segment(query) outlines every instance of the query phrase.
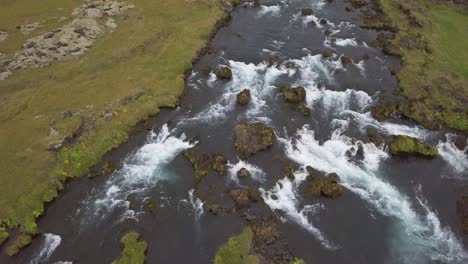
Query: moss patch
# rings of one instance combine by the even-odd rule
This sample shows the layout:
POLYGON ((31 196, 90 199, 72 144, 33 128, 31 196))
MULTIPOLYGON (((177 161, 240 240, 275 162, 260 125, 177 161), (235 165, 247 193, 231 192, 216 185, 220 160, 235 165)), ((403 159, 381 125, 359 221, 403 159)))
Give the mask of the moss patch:
POLYGON ((194 168, 195 172, 195 185, 197 186, 207 174, 211 171, 223 176, 226 174, 226 167, 227 161, 224 156, 219 154, 215 154, 197 153, 195 149, 184 150, 183 154, 192 164, 194 168))
POLYGON ((248 227, 240 234, 236 236, 231 237, 226 244, 222 245, 216 254, 214 261, 215 264, 237 264, 241 263, 246 264, 255 264, 259 263, 259 259, 254 255, 250 255, 250 251, 253 243, 253 233, 252 228, 248 227))
POLYGON ((464 131, 468 130, 468 112, 466 106, 468 99, 468 10, 464 5, 443 4, 425 0, 408 1, 404 2, 396 0, 378 0, 374 2, 377 12, 373 15, 365 14, 365 22, 362 27, 391 31, 389 34, 380 33, 379 44, 387 54, 400 56, 402 60, 401 68, 396 75, 399 81, 402 95, 407 99, 407 103, 401 105, 397 110, 404 115, 431 129, 437 129, 444 125, 464 131))
MULTIPOLYGON (((38 230, 34 219, 43 212, 43 204, 54 199, 66 179, 83 175, 88 172, 89 167, 96 164, 106 152, 116 147, 127 139, 130 129, 139 121, 157 113, 161 107, 175 107, 184 88, 184 72, 191 67, 191 62, 198 49, 205 44, 216 21, 222 17, 223 13, 217 0, 178 0, 132 1, 137 7, 129 12, 125 18, 115 18, 119 28, 96 41, 95 45, 82 57, 61 61, 44 68, 30 69, 16 73, 0 83, 0 187, 0 218, 7 218, 20 225, 21 230, 26 233, 34 233, 38 230), (54 139, 71 135, 69 144, 65 144, 58 153, 47 150, 54 139), (63 112, 72 112, 71 116, 63 112)), ((62 16, 69 16, 73 9, 84 2, 72 0, 48 0, 42 1, 20 0, 16 1, 3 1, 0 11, 0 30, 9 32, 8 40, 0 43, 0 50, 10 56, 21 47, 25 39, 49 31, 65 24, 57 19, 62 16), (43 27, 25 37, 15 26, 43 20, 43 27)))
POLYGON ((121 241, 123 248, 121 255, 119 258, 112 262, 112 264, 143 264, 145 261, 145 253, 147 249, 147 242, 139 240, 139 234, 135 232, 129 232, 122 237, 121 241))
POLYGON ((420 156, 429 158, 433 158, 437 156, 438 152, 437 148, 428 145, 422 142, 417 139, 412 137, 399 135, 400 136, 395 136, 390 144, 389 149, 391 154, 398 156, 409 156, 407 155, 420 156))
POLYGON ((32 240, 32 237, 29 235, 19 235, 13 243, 13 244, 9 246, 6 250, 6 252, 9 256, 13 256, 17 254, 21 249, 31 244, 32 240))

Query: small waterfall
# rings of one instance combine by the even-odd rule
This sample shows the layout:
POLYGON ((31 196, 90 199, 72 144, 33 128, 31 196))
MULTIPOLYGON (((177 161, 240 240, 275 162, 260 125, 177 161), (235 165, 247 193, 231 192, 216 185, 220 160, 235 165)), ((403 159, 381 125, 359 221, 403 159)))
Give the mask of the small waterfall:
POLYGON ((31 264, 47 263, 48 258, 52 255, 56 248, 60 245, 61 241, 61 237, 53 234, 48 233, 43 235, 44 238, 43 245, 39 253, 31 262, 31 264))

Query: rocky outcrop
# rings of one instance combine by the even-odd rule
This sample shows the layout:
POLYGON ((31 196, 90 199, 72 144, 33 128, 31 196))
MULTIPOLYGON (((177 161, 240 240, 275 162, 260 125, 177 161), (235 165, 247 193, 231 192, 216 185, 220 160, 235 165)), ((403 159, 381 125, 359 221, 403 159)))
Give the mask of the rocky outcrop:
POLYGON ((251 98, 250 90, 246 89, 245 88, 242 92, 238 93, 236 97, 236 101, 238 105, 246 105, 250 102, 251 98))
POLYGON ((308 165, 307 170, 309 174, 307 179, 309 184, 306 191, 306 194, 312 196, 317 197, 321 196, 331 198, 336 198, 342 195, 345 188, 339 184, 339 177, 337 174, 333 173, 326 176, 319 176, 317 171, 308 165))
POLYGON ((235 126, 234 130, 235 140, 235 149, 238 156, 242 159, 247 159, 258 151, 265 150, 272 146, 275 140, 275 135, 273 130, 265 125, 261 123, 254 123, 250 124, 246 123, 242 123, 235 126))
POLYGON ((227 80, 228 80, 232 78, 232 70, 230 68, 226 67, 221 67, 216 71, 216 75, 218 79, 227 80))
POLYGON ((190 149, 183 152, 183 154, 192 164, 195 170, 195 185, 198 185, 201 181, 209 172, 213 172, 223 176, 226 174, 226 167, 227 161, 223 155, 215 154, 197 153, 194 149, 190 149))
POLYGON ((415 138, 410 137, 402 135, 397 135, 399 136, 394 136, 389 146, 389 150, 392 155, 400 157, 413 156, 418 156, 428 158, 435 158, 438 154, 437 148, 431 146, 426 144, 415 138))
POLYGON ((299 87, 293 88, 282 88, 282 92, 284 97, 287 102, 294 103, 300 103, 305 101, 306 95, 306 91, 304 87, 300 86, 299 87))
POLYGON ((236 189, 238 190, 233 190, 229 193, 233 201, 236 208, 237 209, 242 209, 250 207, 250 203, 255 203, 263 200, 263 199, 260 192, 256 189, 236 189))
POLYGON ((237 177, 240 178, 247 178, 251 176, 251 174, 249 170, 245 168, 241 168, 237 173, 237 177))
MULTIPOLYGON (((133 6, 125 3, 113 1, 96 1, 86 3, 73 11, 73 20, 64 26, 29 39, 23 44, 22 49, 16 52, 12 59, 3 62, 0 68, 0 79, 5 79, 15 71, 30 68, 37 68, 44 67, 55 61, 59 61, 66 58, 79 56, 85 53, 88 49, 92 47, 97 38, 105 33, 105 28, 101 25, 97 19, 104 17, 109 17, 105 25, 111 29, 115 29, 116 25, 114 20, 110 17, 121 14, 129 9, 133 8, 133 6)), ((40 26, 36 23, 29 25, 21 26, 20 29, 24 32, 30 32, 40 26)))

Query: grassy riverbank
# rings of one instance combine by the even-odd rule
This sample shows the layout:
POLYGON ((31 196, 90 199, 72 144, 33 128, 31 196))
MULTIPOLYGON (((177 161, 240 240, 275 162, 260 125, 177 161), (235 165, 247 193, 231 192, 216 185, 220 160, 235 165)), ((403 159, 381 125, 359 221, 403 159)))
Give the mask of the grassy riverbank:
MULTIPOLYGON (((45 203, 55 198, 65 179, 81 176, 108 151, 125 141, 131 128, 139 121, 157 113, 161 107, 175 107, 184 88, 184 72, 191 67, 191 62, 197 50, 206 43, 216 21, 222 17, 223 13, 218 0, 156 0, 152 1, 129 1, 136 6, 124 15, 115 18, 118 27, 112 32, 107 32, 82 56, 57 62, 47 67, 16 72, 7 79, 0 82, 0 219, 5 219, 3 226, 7 228, 18 227, 25 233, 37 233, 35 219, 43 213, 45 203), (65 138, 72 143, 55 152, 47 150, 56 141, 65 138)), ((71 15, 72 9, 81 5, 84 1, 72 0, 18 1, 0 0, 0 31, 9 32, 8 38, 0 44, 0 51, 9 55, 20 49, 26 38, 38 35, 64 25, 57 18, 71 15), (43 26, 25 37, 15 26, 41 21, 43 26)))
POLYGON ((468 130, 468 113, 467 109, 468 95, 468 8, 464 5, 455 5, 442 2, 437 3, 425 0, 409 1, 404 2, 396 0, 378 0, 378 19, 372 18, 365 22, 364 27, 375 28, 393 28, 395 34, 389 38, 380 39, 381 44, 387 52, 401 56, 402 60, 402 67, 397 73, 397 77, 400 83, 400 89, 403 95, 407 100, 407 104, 402 104, 398 109, 402 114, 415 120, 429 128, 436 129, 443 125, 464 131, 468 130))

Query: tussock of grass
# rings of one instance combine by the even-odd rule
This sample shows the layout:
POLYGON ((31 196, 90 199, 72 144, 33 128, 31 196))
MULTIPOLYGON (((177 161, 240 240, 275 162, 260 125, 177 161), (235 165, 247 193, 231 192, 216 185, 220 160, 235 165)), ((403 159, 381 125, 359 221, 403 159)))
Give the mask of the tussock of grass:
POLYGON ((226 244, 222 245, 218 251, 215 257, 214 264, 236 264, 240 263, 247 264, 255 264, 259 263, 258 258, 254 255, 250 255, 250 251, 252 246, 253 240, 253 230, 249 227, 244 229, 242 233, 236 236, 231 237, 226 244))
MULTIPOLYGON (((43 213, 45 202, 49 202, 55 198, 63 180, 85 174, 91 165, 96 164, 105 153, 125 141, 132 126, 139 121, 157 113, 161 107, 175 107, 184 87, 183 74, 190 66, 197 49, 203 46, 216 21, 223 15, 217 0, 176 0, 130 1, 137 7, 127 13, 128 17, 116 18, 118 28, 113 32, 106 32, 84 56, 55 63, 48 67, 17 72, 9 78, 0 82, 0 217, 19 225, 24 233, 37 233, 35 218, 43 213), (77 139, 75 144, 64 148, 56 154, 47 150, 53 138, 49 138, 51 124, 55 121, 59 137, 71 134, 83 125, 84 129, 77 139), (109 108, 114 116, 109 120, 103 119, 102 112, 109 108), (65 111, 71 111, 75 116, 61 119, 60 114, 65 111)), ((25 39, 60 26, 66 22, 57 22, 60 16, 70 16, 72 9, 81 5, 85 1, 71 0, 46 0, 42 1, 22 0, 14 1, 0 0, 0 29, 9 32, 9 38, 0 44, 0 50, 10 55, 20 48, 25 39), (25 37, 15 26, 41 21, 45 21, 43 27, 25 37)))
POLYGON ((112 262, 112 264, 143 264, 145 261, 145 253, 147 249, 147 242, 139 240, 139 234, 135 232, 129 232, 122 237, 121 241, 123 248, 121 255, 119 258, 112 262))
POLYGON ((397 48, 402 57, 402 66, 397 75, 402 93, 409 101, 409 105, 402 105, 399 109, 403 114, 430 128, 437 129, 443 124, 461 130, 468 130, 468 112, 465 105, 468 100, 468 10, 464 5, 438 4, 425 0, 403 2, 395 0, 380 0, 380 5, 386 17, 382 21, 390 22, 392 26, 398 29, 395 38, 391 41, 397 48), (409 48, 408 42, 412 43, 409 48))

